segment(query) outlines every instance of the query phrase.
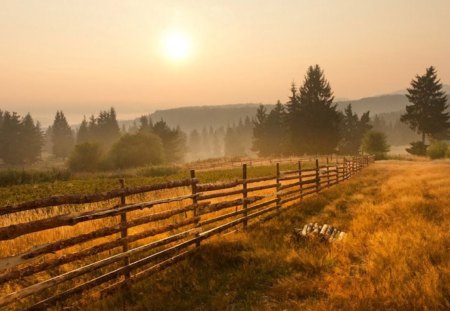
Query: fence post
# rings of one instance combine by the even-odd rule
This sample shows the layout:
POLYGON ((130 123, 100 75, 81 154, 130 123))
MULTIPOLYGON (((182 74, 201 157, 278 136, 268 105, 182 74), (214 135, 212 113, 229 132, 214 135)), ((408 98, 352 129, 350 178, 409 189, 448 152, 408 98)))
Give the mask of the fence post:
POLYGON ((326 157, 326 164, 327 180, 327 188, 331 187, 330 186, 330 179, 329 164, 329 159, 330 158, 326 157))
POLYGON ((339 160, 337 156, 336 157, 336 184, 340 183, 339 182, 339 170, 340 172, 339 165, 339 160))
MULTIPOLYGON (((197 208, 197 185, 195 181, 192 181, 191 188, 193 197, 192 198, 192 202, 194 206, 193 212, 194 216, 195 217, 196 217, 198 213, 197 208)), ((195 179, 196 177, 196 171, 193 169, 190 170, 190 175, 191 179, 195 179)), ((196 243, 196 247, 199 247, 200 245, 200 239, 197 239, 196 243)))
MULTIPOLYGON (((127 214, 128 213, 124 212, 120 214, 121 239, 123 239, 122 250, 123 252, 127 252, 129 250, 129 246, 126 238, 127 238, 128 234, 127 221, 127 214)), ((126 196, 124 192, 123 191, 120 197, 120 206, 125 206, 126 204, 126 196)), ((125 280, 125 282, 129 280, 131 275, 129 270, 126 270, 124 274, 125 280)), ((124 179, 119 179, 120 188, 124 191, 125 187, 124 179)), ((123 262, 124 266, 129 266, 130 262, 130 258, 126 257, 123 262)))
POLYGON ((355 174, 356 170, 356 165, 355 156, 353 156, 352 159, 352 172, 351 177, 355 174))
POLYGON ((247 194, 247 164, 243 164, 242 168, 243 190, 243 203, 244 217, 243 225, 244 229, 247 228, 247 194))
POLYGON ((319 167, 319 160, 317 159, 315 160, 316 170, 316 192, 317 194, 320 190, 320 184, 319 167))
POLYGON ((302 173, 301 169, 302 171, 301 161, 298 161, 299 184, 300 196, 300 200, 303 200, 303 192, 302 177, 302 173))
POLYGON ((276 194, 277 200, 277 212, 279 212, 280 206, 281 197, 279 193, 280 191, 280 185, 281 187, 280 180, 280 165, 278 161, 276 164, 276 181, 277 187, 276 185, 277 196, 276 194))

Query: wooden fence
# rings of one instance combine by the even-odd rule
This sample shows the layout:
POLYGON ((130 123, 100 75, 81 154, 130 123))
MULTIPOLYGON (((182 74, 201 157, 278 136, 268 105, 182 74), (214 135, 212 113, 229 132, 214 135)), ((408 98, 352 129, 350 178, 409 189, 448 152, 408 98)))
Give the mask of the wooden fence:
POLYGON ((0 219, 7 217, 11 223, 0 228, 0 250, 17 250, 14 254, 0 255, 0 308, 36 310, 52 307, 75 295, 86 292, 90 295, 107 294, 135 280, 147 277, 183 259, 206 239, 231 229, 244 228, 255 222, 272 217, 306 197, 348 179, 374 160, 369 155, 350 158, 336 159, 322 164, 317 160, 308 168, 303 168, 299 160, 297 169, 280 172, 280 164, 276 164, 273 176, 249 178, 246 164, 242 164, 242 179, 229 182, 206 184, 200 183, 193 169, 189 179, 131 188, 126 187, 122 179, 119 189, 109 192, 86 195, 72 195, 56 196, 0 208, 0 219))

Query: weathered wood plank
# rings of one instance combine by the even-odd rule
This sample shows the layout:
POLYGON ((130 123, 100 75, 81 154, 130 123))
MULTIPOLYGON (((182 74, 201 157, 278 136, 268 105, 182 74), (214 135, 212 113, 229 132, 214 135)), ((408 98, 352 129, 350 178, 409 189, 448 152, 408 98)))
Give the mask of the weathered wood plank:
POLYGON ((139 187, 119 189, 106 192, 92 194, 68 195, 54 196, 37 200, 30 201, 8 206, 0 207, 0 215, 4 215, 14 213, 40 208, 53 206, 82 204, 93 203, 110 200, 111 199, 118 198, 123 195, 133 195, 148 192, 179 187, 185 187, 197 182, 197 180, 189 179, 173 181, 169 182, 143 186, 139 187))
POLYGON ((124 212, 128 212, 151 207, 162 204, 180 201, 192 198, 192 194, 173 198, 157 200, 117 207, 109 208, 97 211, 92 211, 80 213, 67 214, 29 222, 4 227, 0 227, 0 240, 9 240, 23 235, 32 233, 63 226, 72 226, 82 222, 103 218, 117 216, 124 212))

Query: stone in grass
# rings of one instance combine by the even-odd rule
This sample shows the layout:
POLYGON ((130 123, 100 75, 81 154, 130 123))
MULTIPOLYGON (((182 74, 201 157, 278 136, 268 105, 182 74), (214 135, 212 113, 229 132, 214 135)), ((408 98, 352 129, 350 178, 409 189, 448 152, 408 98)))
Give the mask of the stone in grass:
POLYGON ((325 241, 329 242, 337 240, 341 240, 345 237, 346 233, 326 224, 320 225, 317 223, 304 224, 303 228, 295 228, 292 235, 292 239, 297 242, 301 240, 312 239, 318 239, 325 242, 325 241))

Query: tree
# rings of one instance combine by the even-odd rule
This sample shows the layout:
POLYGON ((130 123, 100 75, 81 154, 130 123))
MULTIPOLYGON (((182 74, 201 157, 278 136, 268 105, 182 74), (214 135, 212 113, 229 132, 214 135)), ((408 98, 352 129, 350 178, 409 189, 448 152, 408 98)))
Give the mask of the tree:
POLYGON ((371 129, 370 121, 369 112, 364 113, 360 119, 357 114, 353 113, 351 103, 345 109, 341 119, 340 134, 341 132, 341 139, 338 146, 339 153, 344 154, 356 154, 359 152, 363 137, 366 132, 371 129))
POLYGON ((162 140, 155 134, 140 132, 142 133, 130 134, 126 134, 119 139, 112 147, 109 153, 109 158, 112 164, 117 168, 122 168, 135 167, 145 165, 154 165, 161 164, 164 160, 164 154, 162 140))
POLYGON ((153 133, 160 137, 163 145, 164 153, 166 161, 171 162, 177 162, 183 160, 185 154, 187 149, 186 144, 186 137, 179 127, 172 129, 168 126, 166 122, 161 120, 154 124, 152 129, 153 133))
POLYGON ((22 159, 20 155, 21 144, 20 142, 21 124, 20 117, 16 112, 12 113, 5 111, 2 116, 1 122, 0 133, 0 157, 8 164, 22 164, 22 159))
POLYGON ((253 150, 257 152, 259 156, 267 156, 270 152, 266 145, 267 139, 267 120, 268 116, 266 108, 262 105, 260 105, 257 110, 255 118, 253 122, 253 139, 252 146, 253 150))
POLYGON ((94 171, 98 169, 102 157, 102 153, 101 146, 97 143, 87 142, 76 145, 71 153, 68 161, 68 165, 71 170, 76 171, 94 171))
POLYGON ((65 158, 68 156, 72 149, 74 144, 74 140, 73 133, 62 111, 57 111, 54 122, 52 126, 52 145, 53 153, 56 157, 65 158))
POLYGON ((253 139, 253 150, 257 152, 259 156, 277 156, 283 153, 285 149, 286 121, 286 114, 284 105, 279 100, 274 108, 268 114, 263 106, 258 109, 255 121, 254 120, 253 139))
POLYGON ((192 155, 198 156, 201 152, 201 138, 199 132, 195 129, 193 130, 192 130, 189 136, 189 149, 192 155))
POLYGON ((362 144, 362 151, 370 154, 374 155, 376 159, 382 159, 386 157, 387 151, 388 153, 390 148, 387 142, 386 136, 384 133, 372 130, 366 133, 363 139, 362 144))
POLYGON ((434 139, 440 139, 449 137, 450 121, 449 123, 450 115, 446 110, 448 109, 446 93, 442 91, 442 83, 438 80, 435 68, 432 66, 426 69, 426 73, 421 76, 417 75, 415 79, 411 81, 411 87, 407 89, 406 96, 411 104, 406 106, 406 113, 401 116, 401 121, 407 123, 411 129, 422 135, 422 145, 425 145, 425 140, 427 136, 434 139))
POLYGON ((329 153, 334 151, 339 140, 339 129, 340 117, 335 104, 333 104, 334 97, 329 83, 325 78, 324 73, 318 65, 309 67, 304 82, 297 94, 293 89, 292 99, 288 105, 288 124, 290 135, 290 140, 291 152, 298 154, 307 153, 311 154, 318 153, 329 153))
POLYGON ((35 162, 39 159, 44 142, 43 135, 40 126, 39 121, 35 124, 30 114, 27 114, 22 120, 20 125, 19 138, 20 148, 17 155, 21 162, 30 164, 35 162))
POLYGON ((77 140, 76 138, 77 144, 81 144, 87 142, 91 140, 88 124, 86 120, 86 118, 85 116, 83 120, 81 123, 77 133, 77 140))

